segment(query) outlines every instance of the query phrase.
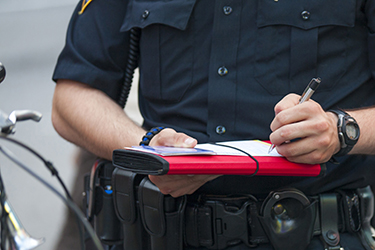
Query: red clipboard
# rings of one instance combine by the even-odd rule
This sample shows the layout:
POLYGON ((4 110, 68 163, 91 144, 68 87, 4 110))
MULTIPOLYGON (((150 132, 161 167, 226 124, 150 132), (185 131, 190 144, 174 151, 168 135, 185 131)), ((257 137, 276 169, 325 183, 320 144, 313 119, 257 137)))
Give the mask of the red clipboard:
POLYGON ((292 163, 283 157, 261 156, 255 156, 251 157, 247 156, 229 155, 182 155, 164 156, 152 153, 126 149, 113 150, 113 156, 112 160, 115 167, 141 174, 154 175, 187 175, 191 174, 218 175, 252 175, 285 176, 307 176, 312 177, 321 175, 325 173, 325 164, 319 164, 314 165, 306 164, 292 163))

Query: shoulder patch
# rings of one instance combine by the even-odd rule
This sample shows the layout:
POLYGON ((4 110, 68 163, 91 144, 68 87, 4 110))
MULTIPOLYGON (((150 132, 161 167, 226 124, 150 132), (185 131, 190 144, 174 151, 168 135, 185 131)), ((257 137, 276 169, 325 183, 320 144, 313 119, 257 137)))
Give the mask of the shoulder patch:
POLYGON ((93 1, 91 0, 82 0, 82 6, 80 12, 79 10, 79 14, 82 14, 90 3, 93 1))

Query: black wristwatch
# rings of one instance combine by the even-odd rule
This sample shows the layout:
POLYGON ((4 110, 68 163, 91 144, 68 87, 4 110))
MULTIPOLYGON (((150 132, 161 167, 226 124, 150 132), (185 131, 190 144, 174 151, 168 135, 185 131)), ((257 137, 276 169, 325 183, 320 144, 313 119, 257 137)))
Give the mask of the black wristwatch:
POLYGON ((343 156, 349 153, 350 151, 358 141, 360 134, 360 130, 356 120, 347 113, 341 110, 329 110, 329 112, 331 112, 335 113, 338 117, 338 125, 337 123, 338 131, 338 135, 341 147, 338 153, 337 153, 333 156, 343 156))

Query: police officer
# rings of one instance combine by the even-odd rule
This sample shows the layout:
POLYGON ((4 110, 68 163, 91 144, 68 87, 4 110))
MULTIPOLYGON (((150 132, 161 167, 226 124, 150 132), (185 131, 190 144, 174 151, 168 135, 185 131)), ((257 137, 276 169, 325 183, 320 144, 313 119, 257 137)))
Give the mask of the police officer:
MULTIPOLYGON (((285 1, 281 0, 229 1, 180 0, 164 1, 82 0, 74 11, 68 30, 66 44, 58 60, 53 78, 57 82, 53 102, 52 118, 54 127, 61 136, 102 158, 111 159, 112 150, 138 144, 147 131, 154 127, 167 127, 148 140, 149 145, 193 147, 198 143, 248 139, 271 140, 276 146, 276 150, 290 161, 311 164, 327 162, 325 175, 318 177, 282 177, 210 176, 206 175, 186 176, 149 176, 150 180, 166 195, 177 197, 204 194, 227 196, 246 194, 254 196, 260 201, 265 199, 269 193, 282 188, 296 188, 308 197, 316 197, 327 192, 338 194, 353 192, 370 184, 375 173, 374 145, 375 133, 371 126, 375 111, 372 107, 375 103, 375 0, 341 1, 285 1), (140 85, 139 92, 139 105, 144 121, 141 127, 135 124, 116 102, 123 82, 129 49, 129 34, 131 29, 140 29, 139 50, 140 85), (300 96, 310 78, 320 76, 322 82, 312 99, 297 106, 300 96)), ((340 242, 331 245, 319 239, 325 229, 319 228, 306 249, 318 249, 340 247, 347 249, 369 249, 368 244, 345 226, 352 218, 344 210, 340 214, 340 233, 340 242)), ((206 249, 199 239, 197 244, 184 244, 185 249, 206 249)), ((267 241, 257 245, 257 249, 272 249, 270 234, 267 241)), ((249 244, 237 242, 229 249, 249 249, 249 244)), ((352 203, 349 211, 372 210, 364 207, 359 208, 352 203)), ((279 250, 277 241, 272 243, 273 247, 279 250)), ((345 195, 337 195, 338 199, 345 199, 345 195)), ((339 238, 335 232, 329 237, 339 238)), ((356 196, 348 196, 352 202, 356 196)), ((264 230, 264 225, 255 230, 264 230)))

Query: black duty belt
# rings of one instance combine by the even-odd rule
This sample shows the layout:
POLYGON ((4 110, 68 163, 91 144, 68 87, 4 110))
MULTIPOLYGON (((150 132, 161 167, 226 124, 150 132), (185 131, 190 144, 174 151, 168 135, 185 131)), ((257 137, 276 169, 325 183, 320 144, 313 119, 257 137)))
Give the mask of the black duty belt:
POLYGON ((348 191, 343 191, 311 197, 306 197, 302 192, 292 189, 273 192, 263 201, 259 201, 251 196, 228 197, 212 196, 202 196, 198 200, 188 201, 185 213, 185 238, 188 245, 196 247, 202 246, 212 249, 222 249, 242 242, 251 248, 264 243, 272 243, 281 249, 285 246, 290 249, 304 249, 309 243, 312 236, 321 235, 325 238, 329 246, 336 246, 339 242, 339 232, 358 232, 361 226, 360 202, 358 192, 348 191), (299 239, 297 244, 305 244, 292 248, 290 238, 299 239))
MULTIPOLYGON (((115 169, 112 176, 114 207, 117 217, 121 221, 123 234, 122 241, 124 249, 142 250, 146 249, 161 250, 182 250, 185 244, 194 247, 205 247, 209 249, 223 249, 236 244, 243 243, 250 247, 254 247, 260 244, 271 243, 275 250, 292 249, 306 249, 312 237, 320 234, 326 249, 332 250, 339 249, 340 232, 352 232, 361 236, 362 243, 375 246, 372 235, 370 222, 373 214, 374 198, 370 187, 353 190, 345 190, 309 197, 305 196, 301 191, 294 189, 288 189, 271 192, 265 200, 258 200, 251 195, 231 196, 212 196, 208 195, 173 197, 163 195, 156 186, 151 183, 147 177, 119 169, 115 169)), ((109 239, 108 235, 103 235, 102 239, 109 239)))

